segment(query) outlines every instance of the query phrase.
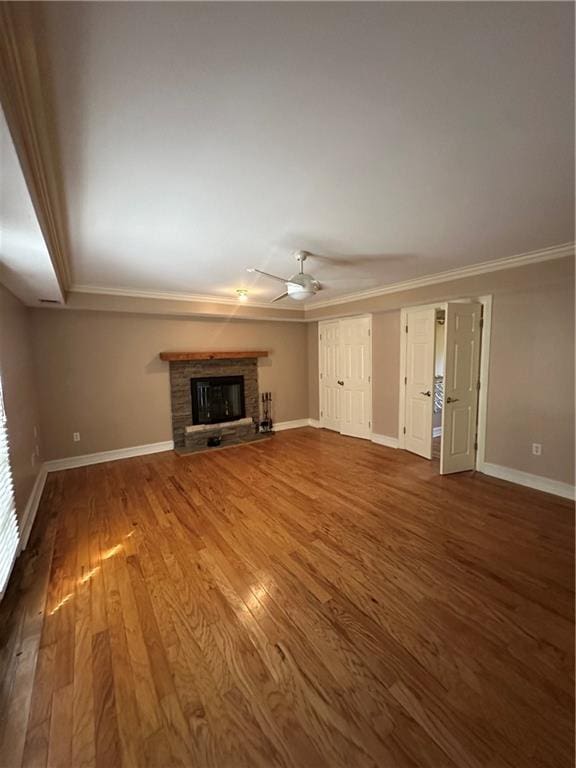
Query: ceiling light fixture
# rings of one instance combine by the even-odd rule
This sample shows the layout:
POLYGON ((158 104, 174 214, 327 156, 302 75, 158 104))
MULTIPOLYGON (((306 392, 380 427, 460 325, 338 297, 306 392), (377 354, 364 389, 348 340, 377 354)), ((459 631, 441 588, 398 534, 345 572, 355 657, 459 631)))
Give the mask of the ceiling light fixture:
POLYGON ((248 299, 248 293, 247 289, 237 289, 236 291, 238 298, 238 300, 242 302, 246 302, 248 299))

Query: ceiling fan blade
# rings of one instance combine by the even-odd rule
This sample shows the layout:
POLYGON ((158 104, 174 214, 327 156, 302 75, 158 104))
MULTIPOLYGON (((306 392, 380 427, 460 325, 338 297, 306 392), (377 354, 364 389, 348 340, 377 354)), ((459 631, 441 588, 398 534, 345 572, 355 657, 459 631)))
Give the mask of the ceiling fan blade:
POLYGON ((280 277, 266 272, 256 268, 248 268, 247 271, 253 273, 257 273, 270 278, 278 281, 284 283, 289 282, 285 279, 280 277))
POLYGON ((271 303, 273 303, 282 299, 288 296, 288 292, 284 292, 273 299, 272 298, 271 303))

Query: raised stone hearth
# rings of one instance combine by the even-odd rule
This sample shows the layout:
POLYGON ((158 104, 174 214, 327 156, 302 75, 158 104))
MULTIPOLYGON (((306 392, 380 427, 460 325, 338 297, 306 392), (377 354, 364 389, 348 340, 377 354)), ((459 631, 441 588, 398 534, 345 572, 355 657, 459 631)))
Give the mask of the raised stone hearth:
POLYGON ((191 427, 187 427, 185 431, 185 442, 184 451, 189 452, 206 450, 210 447, 207 445, 209 437, 219 437, 221 441, 220 447, 244 443, 259 439, 269 435, 257 434, 252 418, 246 418, 231 422, 226 422, 216 425, 195 425, 191 427))
POLYGON ((249 417, 236 420, 233 422, 223 422, 215 424, 203 424, 187 426, 185 429, 186 436, 190 435, 201 434, 215 430, 229 427, 231 423, 235 426, 240 426, 253 425, 253 420, 249 417))
POLYGON ((250 442, 263 438, 257 431, 259 417, 258 356, 266 356, 265 351, 256 353, 243 353, 246 357, 219 358, 220 354, 236 355, 241 353, 201 353, 204 359, 197 359, 198 353, 162 353, 161 358, 169 361, 172 414, 172 430, 175 449, 179 452, 191 452, 209 449, 208 438, 215 436, 221 436, 221 446, 250 442), (191 379, 206 377, 229 377, 242 375, 244 383, 245 418, 217 424, 194 424, 192 410, 191 379))

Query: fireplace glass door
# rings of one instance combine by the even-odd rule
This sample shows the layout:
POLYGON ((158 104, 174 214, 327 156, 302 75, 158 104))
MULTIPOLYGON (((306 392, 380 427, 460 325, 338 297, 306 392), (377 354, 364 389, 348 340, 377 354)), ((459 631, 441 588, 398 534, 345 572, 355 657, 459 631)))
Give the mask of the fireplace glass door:
POLYGON ((191 391, 193 424, 210 424, 237 420, 245 417, 244 386, 244 376, 229 376, 227 377, 214 377, 191 379, 191 391))

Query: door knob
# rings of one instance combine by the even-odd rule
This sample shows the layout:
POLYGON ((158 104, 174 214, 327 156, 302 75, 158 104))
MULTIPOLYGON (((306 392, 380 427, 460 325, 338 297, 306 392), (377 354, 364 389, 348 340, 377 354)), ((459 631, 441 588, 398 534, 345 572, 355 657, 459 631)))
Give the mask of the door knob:
POLYGON ((454 398, 448 397, 447 396, 446 401, 447 404, 459 401, 459 399, 458 398, 454 398))
POLYGON ((340 380, 337 381, 337 382, 340 386, 344 386, 344 382, 340 380))
POLYGON ((431 391, 429 390, 425 392, 421 392, 419 393, 428 397, 431 397, 431 391))

